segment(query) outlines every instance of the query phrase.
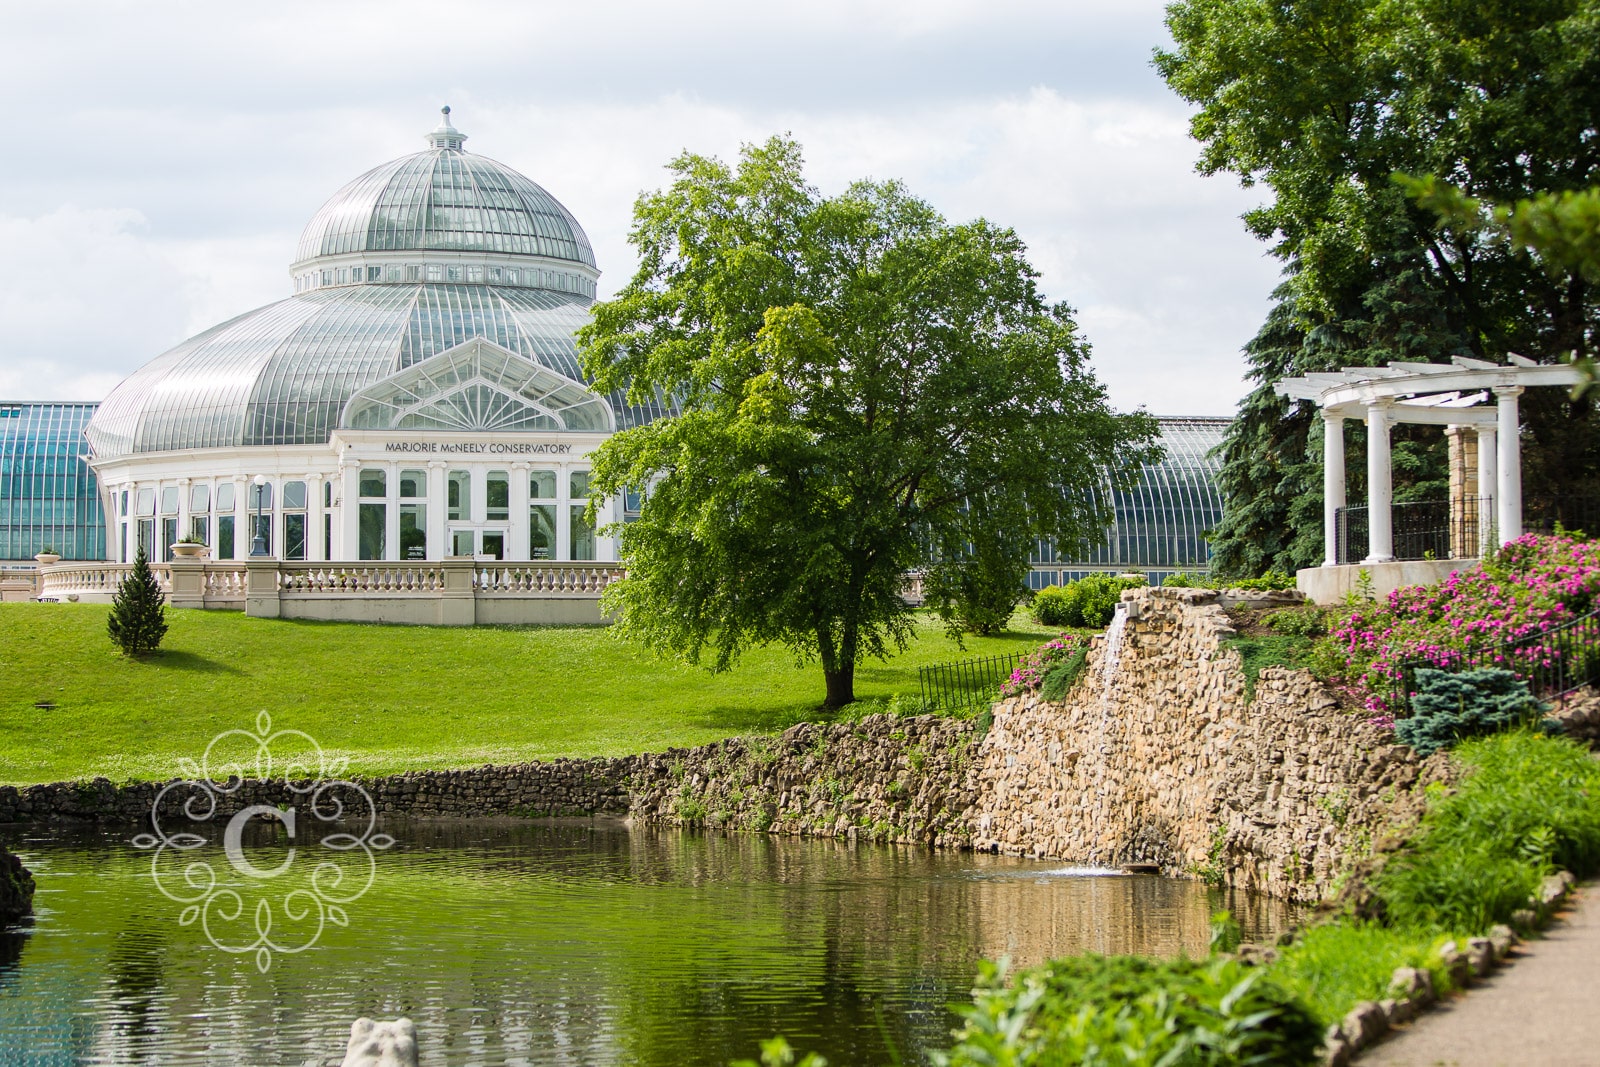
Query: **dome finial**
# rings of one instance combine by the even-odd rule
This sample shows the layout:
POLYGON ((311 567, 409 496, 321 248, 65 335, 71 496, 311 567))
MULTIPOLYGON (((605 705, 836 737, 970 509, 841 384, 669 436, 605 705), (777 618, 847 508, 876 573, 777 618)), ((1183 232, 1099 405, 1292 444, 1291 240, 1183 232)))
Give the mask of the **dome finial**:
POLYGON ((450 120, 451 108, 446 105, 441 108, 441 124, 427 135, 426 140, 430 147, 454 151, 462 151, 466 136, 454 128, 450 120))

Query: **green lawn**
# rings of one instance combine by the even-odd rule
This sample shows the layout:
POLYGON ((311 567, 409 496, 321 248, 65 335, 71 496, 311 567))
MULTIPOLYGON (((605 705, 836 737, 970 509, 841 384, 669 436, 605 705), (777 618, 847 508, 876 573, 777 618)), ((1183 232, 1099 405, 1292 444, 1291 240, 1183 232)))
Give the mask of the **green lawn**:
MULTIPOLYGON (((776 731, 818 715, 823 690, 820 667, 797 668, 782 648, 759 649, 726 675, 666 663, 595 628, 428 628, 253 619, 237 613, 171 609, 162 655, 143 661, 125 660, 106 637, 104 606, 0 604, 0 783, 20 784, 106 775, 114 780, 170 777, 183 757, 198 758, 214 734, 229 728, 250 729, 259 710, 269 711, 276 727, 303 730, 365 774, 578 756, 627 754, 702 743, 737 734, 776 731)), ((888 662, 858 666, 856 692, 862 700, 917 693, 917 667, 951 659, 1028 649, 1052 635, 1018 614, 1009 633, 995 638, 968 638, 965 653, 944 635, 936 620, 924 618, 911 649, 888 662)))

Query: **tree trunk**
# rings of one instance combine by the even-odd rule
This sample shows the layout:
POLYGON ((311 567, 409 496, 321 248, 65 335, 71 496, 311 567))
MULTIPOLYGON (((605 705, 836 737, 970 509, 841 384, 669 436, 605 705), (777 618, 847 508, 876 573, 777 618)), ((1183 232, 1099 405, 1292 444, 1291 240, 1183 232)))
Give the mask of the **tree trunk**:
POLYGON ((855 701, 853 689, 854 667, 853 662, 834 670, 825 670, 826 696, 824 706, 825 710, 836 711, 855 701))

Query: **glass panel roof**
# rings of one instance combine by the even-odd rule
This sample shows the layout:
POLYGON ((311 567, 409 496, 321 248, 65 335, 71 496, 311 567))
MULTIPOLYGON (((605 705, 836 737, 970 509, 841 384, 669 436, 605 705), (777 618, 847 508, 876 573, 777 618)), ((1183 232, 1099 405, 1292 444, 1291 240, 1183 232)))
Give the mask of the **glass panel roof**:
MULTIPOLYGON (((319 443, 327 441, 351 395, 405 368, 480 337, 572 381, 584 382, 572 333, 588 319, 587 298, 541 289, 424 283, 405 285, 353 286, 305 292, 226 322, 170 350, 126 379, 108 397, 85 433, 97 457, 186 448, 319 443)), ((618 428, 638 425, 667 413, 664 403, 628 406, 620 394, 609 398, 618 428)))
POLYGON ((320 257, 352 253, 427 250, 542 256, 596 266, 592 248, 579 223, 552 195, 528 178, 494 160, 455 149, 438 147, 388 162, 356 178, 325 203, 303 231, 295 258, 297 264, 320 257))

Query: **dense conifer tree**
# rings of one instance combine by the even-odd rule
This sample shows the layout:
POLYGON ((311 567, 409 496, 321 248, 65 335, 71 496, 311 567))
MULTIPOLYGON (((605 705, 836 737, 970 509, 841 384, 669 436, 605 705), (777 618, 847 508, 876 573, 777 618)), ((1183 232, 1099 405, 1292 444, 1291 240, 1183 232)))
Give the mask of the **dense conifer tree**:
POLYGON ((162 590, 149 566, 145 549, 140 545, 131 571, 119 584, 108 619, 108 634, 126 655, 137 656, 149 654, 157 649, 168 628, 164 618, 164 602, 162 590))

